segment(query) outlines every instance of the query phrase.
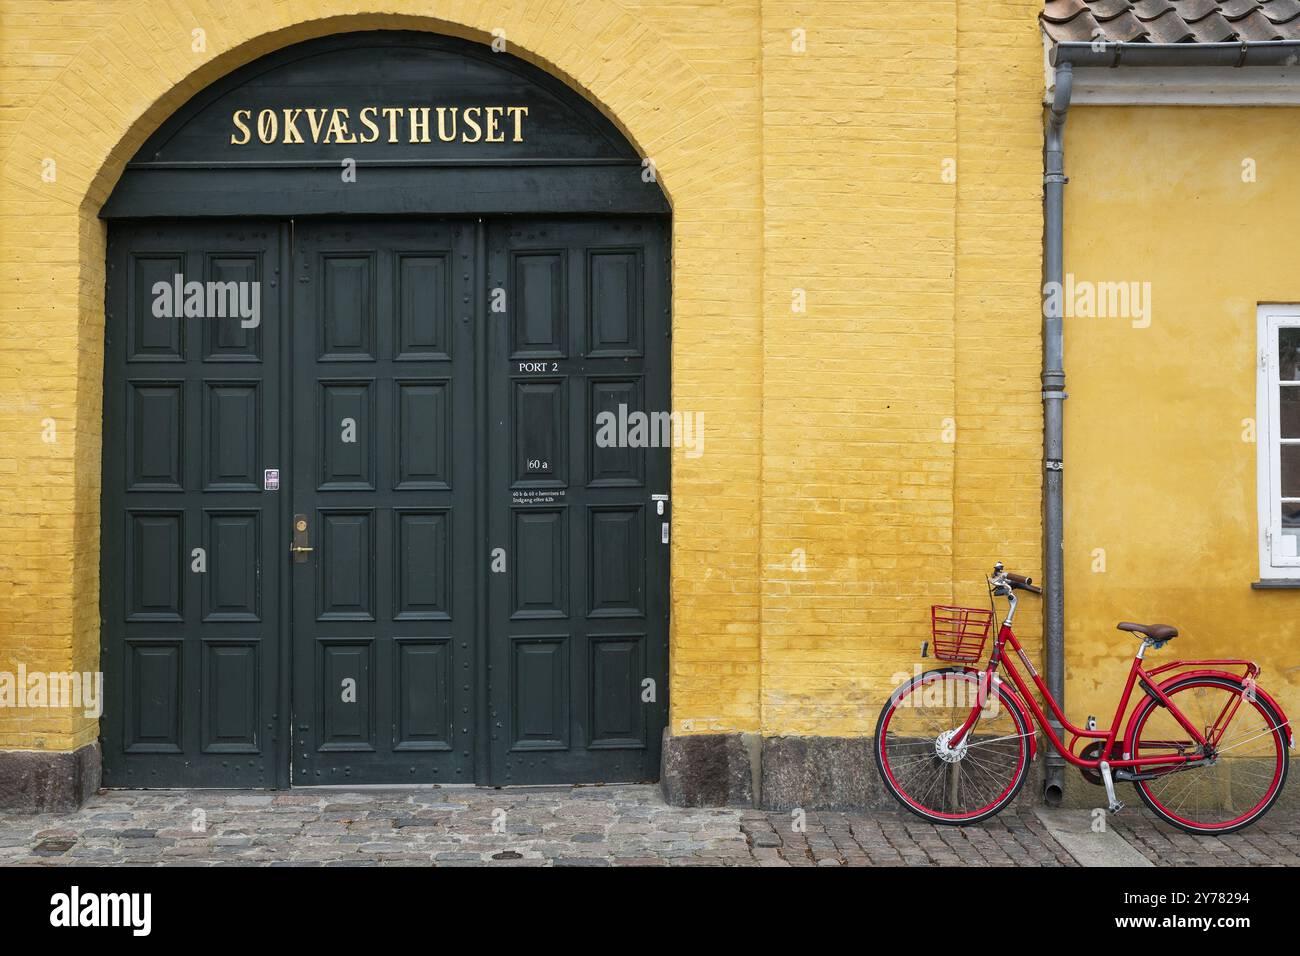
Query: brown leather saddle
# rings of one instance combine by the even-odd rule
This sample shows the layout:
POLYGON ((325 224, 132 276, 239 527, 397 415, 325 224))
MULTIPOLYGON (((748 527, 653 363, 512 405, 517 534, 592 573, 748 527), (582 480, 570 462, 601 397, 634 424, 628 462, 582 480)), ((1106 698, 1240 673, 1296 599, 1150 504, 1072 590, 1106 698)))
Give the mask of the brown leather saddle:
POLYGON ((1141 634, 1153 641, 1163 642, 1171 640, 1179 634, 1178 629, 1173 626, 1161 624, 1146 625, 1128 622, 1122 622, 1117 625, 1117 629, 1141 634))

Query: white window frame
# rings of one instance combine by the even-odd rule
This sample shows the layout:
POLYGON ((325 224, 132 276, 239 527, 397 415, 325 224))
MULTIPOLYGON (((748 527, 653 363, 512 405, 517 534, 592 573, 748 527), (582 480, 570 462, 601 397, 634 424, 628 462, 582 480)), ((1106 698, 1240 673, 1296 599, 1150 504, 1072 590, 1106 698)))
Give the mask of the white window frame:
POLYGON ((1283 556, 1280 545, 1281 529, 1278 505, 1282 499, 1280 450, 1282 445, 1279 400, 1280 370, 1278 352, 1278 338, 1280 329, 1300 327, 1300 304, 1267 304, 1258 306, 1257 414, 1259 547, 1261 580, 1300 579, 1300 556, 1283 556))

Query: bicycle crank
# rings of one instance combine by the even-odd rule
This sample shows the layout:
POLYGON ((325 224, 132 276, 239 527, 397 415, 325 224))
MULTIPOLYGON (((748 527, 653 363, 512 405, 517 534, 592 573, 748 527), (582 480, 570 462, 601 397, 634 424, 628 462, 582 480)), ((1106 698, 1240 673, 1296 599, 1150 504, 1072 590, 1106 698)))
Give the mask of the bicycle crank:
POLYGON ((1114 788, 1110 766, 1108 762, 1103 760, 1100 765, 1101 774, 1108 798, 1108 808, 1111 813, 1117 813, 1125 808, 1125 804, 1117 799, 1114 788))
MULTIPOLYGON (((1085 747, 1079 754, 1082 759, 1091 760, 1096 760, 1103 757, 1104 741, 1097 740, 1085 747)), ((1099 770, 1093 768, 1079 767, 1079 771, 1086 781, 1096 786, 1103 786, 1103 780, 1099 770)), ((1118 741, 1112 750, 1110 757, 1114 759, 1119 749, 1118 741)), ((1116 771, 1117 780, 1122 771, 1116 771)))

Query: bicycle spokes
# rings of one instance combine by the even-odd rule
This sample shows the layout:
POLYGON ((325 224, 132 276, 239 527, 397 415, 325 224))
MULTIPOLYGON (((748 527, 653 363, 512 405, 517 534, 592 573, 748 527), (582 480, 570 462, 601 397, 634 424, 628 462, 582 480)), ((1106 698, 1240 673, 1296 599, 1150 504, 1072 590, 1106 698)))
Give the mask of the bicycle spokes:
POLYGON ((1193 755, 1203 758, 1183 767, 1163 771, 1137 784, 1147 804, 1171 822, 1198 830, 1218 830, 1245 825, 1269 807, 1280 785, 1285 765, 1285 742, 1276 717, 1264 703, 1244 693, 1240 683, 1217 677, 1192 678, 1168 691, 1169 700, 1206 739, 1205 746, 1198 744, 1166 707, 1150 706, 1136 724, 1134 759, 1174 755, 1193 755))
POLYGON ((978 675, 941 671, 920 677, 894 694, 882 715, 877 737, 877 756, 887 786, 914 811, 928 817, 967 822, 1000 809, 1020 786, 1027 765, 1027 729, 1017 711, 995 696, 981 702, 978 675), (958 732, 977 707, 980 716, 968 733, 958 739, 958 732))

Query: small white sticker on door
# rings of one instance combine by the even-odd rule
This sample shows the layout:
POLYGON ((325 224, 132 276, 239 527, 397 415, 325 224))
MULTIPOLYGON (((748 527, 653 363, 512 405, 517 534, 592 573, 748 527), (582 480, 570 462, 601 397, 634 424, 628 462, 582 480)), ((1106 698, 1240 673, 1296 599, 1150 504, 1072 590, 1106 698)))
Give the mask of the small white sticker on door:
POLYGON ((661 538, 661 542, 665 544, 669 543, 669 522, 662 522, 661 538))
POLYGON ((264 469, 264 491, 278 491, 280 484, 280 474, 278 469, 264 469))

